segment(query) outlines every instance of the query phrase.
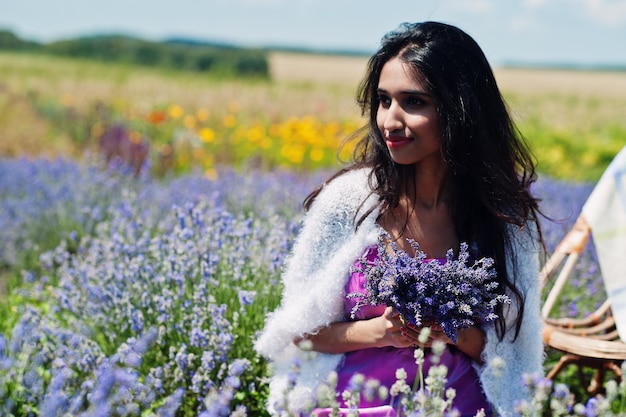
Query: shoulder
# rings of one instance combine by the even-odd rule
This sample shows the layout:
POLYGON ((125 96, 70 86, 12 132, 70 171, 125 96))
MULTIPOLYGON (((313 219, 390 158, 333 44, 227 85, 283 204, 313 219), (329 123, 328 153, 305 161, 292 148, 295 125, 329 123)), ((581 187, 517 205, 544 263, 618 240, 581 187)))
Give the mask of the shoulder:
POLYGON ((361 168, 359 169, 349 170, 329 181, 323 186, 323 192, 343 191, 347 191, 364 194, 370 192, 371 190, 369 183, 370 175, 372 171, 368 168, 361 168))
POLYGON ((318 208, 322 208, 330 206, 336 209, 342 208, 346 209, 359 207, 373 194, 370 182, 370 176, 371 170, 366 168, 347 171, 324 184, 319 194, 312 205, 312 209, 318 208))
POLYGON ((540 268, 540 258, 543 248, 540 239, 536 223, 534 221, 530 221, 523 227, 509 225, 510 244, 508 248, 507 262, 507 266, 516 286, 526 292, 532 289, 536 289, 539 284, 538 276, 540 268))
POLYGON ((523 254, 536 254, 540 249, 540 242, 539 231, 536 222, 532 220, 530 220, 522 227, 510 224, 507 227, 507 232, 510 239, 512 252, 516 255, 523 254))

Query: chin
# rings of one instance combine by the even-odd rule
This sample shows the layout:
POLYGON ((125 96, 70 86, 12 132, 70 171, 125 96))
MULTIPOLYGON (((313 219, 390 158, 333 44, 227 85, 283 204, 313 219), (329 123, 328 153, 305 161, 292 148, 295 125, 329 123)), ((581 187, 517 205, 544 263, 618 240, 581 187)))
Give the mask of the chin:
POLYGON ((413 165, 416 163, 415 160, 403 158, 394 158, 392 155, 391 159, 395 164, 405 166, 413 165))

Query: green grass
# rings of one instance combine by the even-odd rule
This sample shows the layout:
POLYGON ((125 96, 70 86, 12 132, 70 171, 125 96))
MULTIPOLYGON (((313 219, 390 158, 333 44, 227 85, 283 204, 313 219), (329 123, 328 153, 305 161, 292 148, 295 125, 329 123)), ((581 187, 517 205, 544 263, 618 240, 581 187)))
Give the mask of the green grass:
POLYGON ((538 160, 538 168, 541 173, 560 179, 580 181, 597 181, 612 159, 626 143, 626 119, 623 114, 623 110, 626 106, 626 98, 601 97, 569 94, 538 94, 530 95, 512 94, 506 95, 518 126, 533 150, 538 160))

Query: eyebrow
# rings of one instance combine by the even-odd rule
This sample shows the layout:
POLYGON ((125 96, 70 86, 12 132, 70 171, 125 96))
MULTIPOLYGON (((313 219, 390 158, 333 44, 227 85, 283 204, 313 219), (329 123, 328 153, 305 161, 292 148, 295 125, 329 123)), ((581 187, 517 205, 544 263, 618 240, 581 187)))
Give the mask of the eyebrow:
MULTIPOLYGON (((401 94, 410 95, 416 95, 428 97, 433 97, 433 95, 429 93, 423 91, 417 90, 404 90, 400 91, 401 94)), ((380 93, 388 93, 388 91, 384 89, 378 87, 377 92, 380 93)))

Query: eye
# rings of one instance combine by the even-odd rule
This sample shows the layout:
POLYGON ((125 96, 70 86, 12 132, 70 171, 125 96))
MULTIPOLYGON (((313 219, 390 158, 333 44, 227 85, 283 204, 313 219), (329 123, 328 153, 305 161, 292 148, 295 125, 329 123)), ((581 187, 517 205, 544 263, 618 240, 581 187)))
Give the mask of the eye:
POLYGON ((387 108, 389 107, 391 103, 391 99, 387 96, 383 94, 379 94, 377 98, 378 98, 379 105, 383 107, 383 108, 387 108))
POLYGON ((425 105, 426 103, 424 99, 422 97, 418 96, 412 96, 408 98, 407 97, 406 104, 409 106, 415 107, 425 105))

